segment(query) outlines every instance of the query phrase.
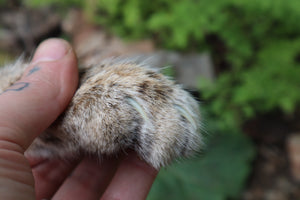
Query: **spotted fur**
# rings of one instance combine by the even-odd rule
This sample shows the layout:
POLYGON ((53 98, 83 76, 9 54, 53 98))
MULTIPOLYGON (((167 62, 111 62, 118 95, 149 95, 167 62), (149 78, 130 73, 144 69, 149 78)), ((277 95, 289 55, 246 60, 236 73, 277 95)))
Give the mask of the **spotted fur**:
MULTIPOLYGON (((95 154, 100 156, 104 154, 112 154, 129 149, 134 149, 142 159, 157 169, 170 163, 175 159, 182 157, 188 157, 198 150, 202 142, 200 131, 200 117, 198 104, 187 91, 163 75, 156 69, 141 62, 118 59, 112 59, 86 68, 80 73, 80 85, 67 109, 48 129, 35 140, 26 153, 35 156, 49 157, 58 156, 63 158, 76 155, 82 151, 88 154, 95 154)), ((26 65, 19 60, 14 66, 2 68, 0 72, 0 90, 3 90, 20 78, 26 65)))

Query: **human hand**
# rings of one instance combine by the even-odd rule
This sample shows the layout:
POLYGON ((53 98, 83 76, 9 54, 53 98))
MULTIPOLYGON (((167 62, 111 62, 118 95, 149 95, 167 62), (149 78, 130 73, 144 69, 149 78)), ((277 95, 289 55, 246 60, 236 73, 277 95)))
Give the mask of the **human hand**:
POLYGON ((75 161, 66 162, 59 160, 38 160, 29 157, 25 157, 24 153, 34 139, 48 127, 63 111, 71 99, 76 89, 78 80, 77 64, 76 57, 70 45, 64 41, 56 39, 51 39, 42 43, 38 48, 33 58, 32 63, 25 72, 21 80, 0 95, 0 199, 10 200, 12 199, 25 200, 34 199, 70 199, 74 200, 79 199, 145 199, 154 180, 157 174, 157 171, 138 158, 135 153, 130 153, 122 159, 105 158, 101 161, 89 158, 81 158, 75 161))

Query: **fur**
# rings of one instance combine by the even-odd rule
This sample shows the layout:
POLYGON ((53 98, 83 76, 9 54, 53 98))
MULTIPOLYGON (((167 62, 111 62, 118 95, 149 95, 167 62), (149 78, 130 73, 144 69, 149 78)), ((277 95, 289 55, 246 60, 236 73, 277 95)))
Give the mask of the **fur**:
MULTIPOLYGON (((142 159, 157 169, 169 164, 175 159, 182 157, 188 157, 198 150, 202 143, 200 131, 200 119, 199 106, 189 93, 182 89, 182 87, 160 73, 158 69, 152 67, 144 62, 113 58, 82 69, 80 75, 80 85, 67 109, 49 128, 34 141, 26 153, 36 157, 50 157, 57 156, 63 158, 75 156, 81 152, 88 154, 105 155, 111 155, 127 149, 134 149, 142 159)), ((0 69, 0 91, 3 91, 20 78, 27 64, 23 63, 21 59, 14 64, 0 69)))

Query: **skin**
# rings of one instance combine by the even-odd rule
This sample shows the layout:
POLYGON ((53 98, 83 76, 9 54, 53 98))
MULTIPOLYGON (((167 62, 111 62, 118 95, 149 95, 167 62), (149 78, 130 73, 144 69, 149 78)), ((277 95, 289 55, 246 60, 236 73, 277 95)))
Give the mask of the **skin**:
POLYGON ((59 160, 37 160, 24 155, 25 151, 36 137, 46 129, 65 109, 75 92, 78 80, 77 63, 75 54, 68 43, 59 39, 50 39, 43 42, 37 49, 30 65, 20 80, 5 91, 0 96, 0 199, 12 200, 49 199, 62 199, 66 200, 87 199, 113 199, 136 200, 145 199, 158 172, 138 158, 134 151, 117 158, 105 158, 99 163, 99 159, 87 158, 78 158, 78 160, 66 162, 59 160))

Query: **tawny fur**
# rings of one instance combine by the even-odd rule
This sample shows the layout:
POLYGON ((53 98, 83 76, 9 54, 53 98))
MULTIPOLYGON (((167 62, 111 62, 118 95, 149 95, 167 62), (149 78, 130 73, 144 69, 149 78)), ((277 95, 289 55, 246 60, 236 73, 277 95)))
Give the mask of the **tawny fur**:
MULTIPOLYGON (((182 157, 188 157, 198 150, 202 142, 200 131, 200 117, 198 104, 191 95, 162 74, 158 70, 140 62, 130 61, 119 59, 111 59, 87 68, 81 73, 79 87, 67 109, 48 129, 35 140, 26 153, 32 156, 41 157, 50 157, 57 156, 64 158, 76 155, 81 151, 88 154, 107 155, 114 154, 127 149, 134 149, 142 159, 157 169, 170 163, 175 159, 182 157)), ((15 64, 0 69, 0 91, 3 91, 20 78, 27 65, 19 59, 15 64)))

